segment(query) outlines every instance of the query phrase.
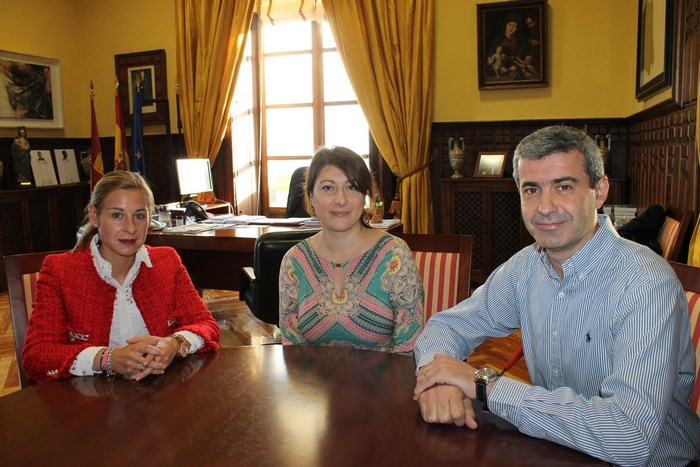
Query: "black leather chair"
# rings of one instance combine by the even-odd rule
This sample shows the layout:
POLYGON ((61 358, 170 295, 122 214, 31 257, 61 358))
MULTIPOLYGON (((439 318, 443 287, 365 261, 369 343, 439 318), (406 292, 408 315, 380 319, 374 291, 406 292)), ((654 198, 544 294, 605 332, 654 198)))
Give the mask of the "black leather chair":
POLYGON ((275 232, 267 232, 258 237, 254 246, 254 252, 253 267, 244 267, 242 271, 239 299, 246 302, 253 315, 264 322, 277 325, 279 320, 279 273, 282 259, 289 249, 304 239, 316 233, 316 229, 275 232))
POLYGON ((304 191, 304 185, 306 174, 308 167, 298 167, 293 173, 290 181, 290 185, 287 202, 286 213, 286 218, 295 217, 311 217, 307 211, 305 206, 304 191))

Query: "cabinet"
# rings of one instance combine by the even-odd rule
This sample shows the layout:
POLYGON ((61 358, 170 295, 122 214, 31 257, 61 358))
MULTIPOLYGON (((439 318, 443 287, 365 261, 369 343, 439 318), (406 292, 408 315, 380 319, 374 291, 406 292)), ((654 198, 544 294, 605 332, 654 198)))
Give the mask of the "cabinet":
POLYGON ((443 179, 438 182, 441 202, 442 228, 444 234, 467 234, 473 236, 472 280, 480 285, 492 271, 518 251, 534 241, 527 231, 521 217, 519 195, 513 179, 494 180, 490 179, 443 179))
MULTIPOLYGON (((84 208, 89 200, 89 186, 87 182, 54 186, 0 191, 0 256, 53 250, 70 249, 75 243, 77 229, 82 220, 84 208)), ((4 266, 0 272, 0 290, 6 290, 6 283, 4 266)))

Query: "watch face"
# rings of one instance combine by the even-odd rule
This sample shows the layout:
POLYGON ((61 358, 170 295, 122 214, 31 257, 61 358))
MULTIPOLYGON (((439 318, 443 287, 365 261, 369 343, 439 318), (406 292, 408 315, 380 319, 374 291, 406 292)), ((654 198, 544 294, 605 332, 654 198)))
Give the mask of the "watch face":
POLYGON ((481 368, 475 372, 475 380, 489 381, 490 380, 498 376, 498 372, 496 370, 489 368, 481 368))

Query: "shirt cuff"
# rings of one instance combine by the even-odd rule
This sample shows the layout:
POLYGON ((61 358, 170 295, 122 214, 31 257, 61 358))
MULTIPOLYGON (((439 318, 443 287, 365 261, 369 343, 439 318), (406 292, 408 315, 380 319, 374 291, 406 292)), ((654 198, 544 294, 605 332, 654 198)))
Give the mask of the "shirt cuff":
POLYGON ((517 421, 522 401, 527 391, 532 385, 525 383, 506 377, 499 377, 494 384, 487 400, 488 407, 490 412, 504 419, 517 426, 517 421))
POLYGON ((174 333, 183 337, 191 344, 189 349, 188 354, 193 354, 204 346, 204 339, 195 333, 190 331, 185 330, 174 333))
POLYGON ((89 347, 81 351, 75 359, 70 369, 70 373, 75 376, 90 376, 103 373, 100 371, 93 371, 93 364, 96 356, 104 347, 96 347, 89 347))

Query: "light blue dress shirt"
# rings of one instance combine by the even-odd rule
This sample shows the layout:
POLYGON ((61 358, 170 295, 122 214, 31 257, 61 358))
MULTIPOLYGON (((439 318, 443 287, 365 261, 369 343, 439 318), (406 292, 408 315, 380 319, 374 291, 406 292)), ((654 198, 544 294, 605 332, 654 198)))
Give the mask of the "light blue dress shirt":
POLYGON ((670 265, 648 248, 619 237, 607 216, 598 215, 599 228, 592 239, 563 264, 564 280, 558 277, 545 251, 535 245, 523 249, 494 271, 484 284, 468 299, 432 317, 416 342, 414 350, 417 368, 429 363, 437 352, 464 359, 487 337, 503 337, 521 328, 525 355, 532 386, 503 376, 497 380, 488 399, 489 410, 512 423, 523 433, 571 447, 611 463, 622 465, 686 466, 691 459, 700 457, 700 418, 688 407, 695 377, 695 354, 692 346, 686 297, 670 265))

